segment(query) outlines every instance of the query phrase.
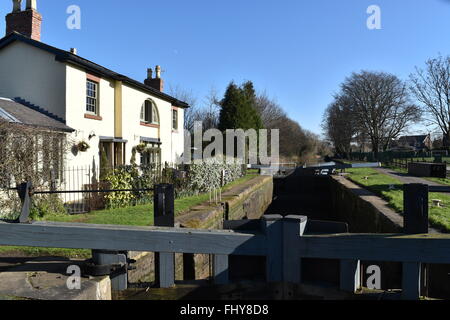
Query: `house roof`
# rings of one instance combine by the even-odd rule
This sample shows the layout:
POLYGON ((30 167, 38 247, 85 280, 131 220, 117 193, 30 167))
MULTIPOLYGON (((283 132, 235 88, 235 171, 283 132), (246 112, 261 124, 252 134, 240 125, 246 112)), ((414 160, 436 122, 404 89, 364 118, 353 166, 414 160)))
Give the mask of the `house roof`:
POLYGON ((71 132, 76 131, 69 127, 62 122, 55 119, 42 113, 23 104, 17 102, 10 99, 0 97, 0 119, 6 120, 7 122, 12 123, 19 124, 57 131, 66 132, 71 132))
POLYGON ((0 50, 6 47, 15 41, 19 41, 28 44, 45 51, 54 54, 57 61, 69 63, 82 68, 91 73, 108 78, 121 81, 133 87, 141 90, 168 102, 172 103, 174 106, 182 108, 190 108, 188 104, 145 84, 121 74, 115 72, 100 65, 67 51, 63 50, 57 48, 24 36, 17 32, 13 32, 0 40, 0 50))
POLYGON ((415 136, 404 136, 399 138, 399 141, 402 142, 413 143, 417 143, 421 144, 425 142, 425 141, 428 136, 429 135, 419 135, 415 136))

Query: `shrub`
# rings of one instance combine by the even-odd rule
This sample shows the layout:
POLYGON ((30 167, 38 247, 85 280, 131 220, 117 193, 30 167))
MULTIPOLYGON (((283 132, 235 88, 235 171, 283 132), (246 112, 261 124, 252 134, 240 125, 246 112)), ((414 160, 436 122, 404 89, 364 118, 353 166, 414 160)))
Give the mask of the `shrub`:
MULTIPOLYGON (((110 189, 133 189, 133 175, 131 171, 131 167, 129 166, 127 167, 122 167, 114 169, 113 171, 106 175, 105 179, 109 184, 110 189)), ((107 208, 116 208, 125 207, 134 204, 136 197, 132 192, 111 192, 105 196, 107 208)))
POLYGON ((64 204, 63 200, 56 194, 50 195, 37 195, 33 196, 32 201, 32 205, 30 209, 30 218, 33 220, 38 220, 43 218, 49 215, 58 214, 67 214, 64 204))
POLYGON ((215 159, 207 159, 203 163, 190 165, 188 177, 188 187, 197 192, 207 192, 222 187, 222 186, 238 179, 243 176, 244 172, 242 164, 236 162, 231 164, 215 159), (224 173, 223 180, 222 177, 222 173, 224 173))
MULTIPOLYGON (((155 184, 162 183, 174 184, 175 190, 175 197, 177 198, 190 196, 210 191, 221 187, 242 177, 245 173, 245 167, 238 163, 229 164, 215 159, 211 159, 202 163, 186 166, 186 171, 181 171, 167 166, 163 168, 159 165, 152 165, 139 167, 135 165, 125 166, 117 168, 111 172, 105 177, 105 181, 110 189, 152 189, 155 184)), ((145 204, 153 202, 153 193, 145 191, 137 191, 135 192, 114 192, 110 193, 105 196, 107 208, 116 208, 139 204, 145 204)))

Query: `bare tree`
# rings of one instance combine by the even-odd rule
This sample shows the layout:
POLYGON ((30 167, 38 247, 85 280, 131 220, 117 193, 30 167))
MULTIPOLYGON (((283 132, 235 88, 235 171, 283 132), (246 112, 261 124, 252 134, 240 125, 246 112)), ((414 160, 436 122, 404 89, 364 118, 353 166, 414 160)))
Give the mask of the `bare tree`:
POLYGON ((411 124, 419 122, 421 118, 421 113, 420 108, 412 103, 409 96, 406 84, 394 75, 382 72, 373 72, 363 71, 359 73, 354 73, 341 85, 342 95, 348 100, 351 105, 354 116, 354 124, 370 138, 373 152, 377 155, 380 150, 387 150, 393 140, 406 130, 411 124))
POLYGON ((411 90, 417 99, 422 105, 426 115, 426 120, 440 129, 443 135, 443 143, 445 147, 450 147, 450 56, 445 57, 439 56, 438 58, 430 59, 426 62, 426 70, 416 68, 416 73, 410 76, 411 82, 411 90))
POLYGON ((203 129, 206 130, 213 128, 217 128, 219 119, 220 104, 220 100, 215 89, 211 89, 207 96, 203 100, 201 105, 199 105, 198 100, 191 91, 187 91, 178 86, 169 88, 169 94, 181 101, 187 102, 190 106, 190 108, 186 109, 184 114, 185 116, 185 129, 192 133, 194 130, 194 126, 195 122, 203 122, 203 129))
MULTIPOLYGON (((280 156, 287 161, 294 161, 304 163, 314 161, 318 154, 325 155, 329 155, 329 150, 324 142, 316 135, 302 128, 299 123, 289 118, 281 106, 273 99, 269 98, 265 92, 263 92, 257 95, 256 104, 256 108, 262 120, 264 128, 269 129, 276 129, 280 130, 280 135, 279 146, 280 156)), ((270 139, 270 130, 269 137, 270 139)))
POLYGON ((204 99, 202 109, 199 110, 199 113, 196 118, 196 121, 202 121, 204 130, 212 129, 214 128, 218 128, 219 123, 220 111, 220 100, 217 92, 213 87, 208 94, 204 99))
POLYGON ((352 107, 351 100, 344 96, 336 95, 334 100, 325 111, 322 127, 327 139, 334 147, 336 154, 346 157, 351 151, 351 143, 358 130, 358 125, 354 119, 354 115, 352 107))
POLYGON ((278 127, 282 124, 282 121, 286 118, 286 114, 279 104, 274 100, 269 98, 265 92, 263 92, 257 96, 256 103, 256 108, 260 115, 264 127, 269 129, 273 128, 278 127))

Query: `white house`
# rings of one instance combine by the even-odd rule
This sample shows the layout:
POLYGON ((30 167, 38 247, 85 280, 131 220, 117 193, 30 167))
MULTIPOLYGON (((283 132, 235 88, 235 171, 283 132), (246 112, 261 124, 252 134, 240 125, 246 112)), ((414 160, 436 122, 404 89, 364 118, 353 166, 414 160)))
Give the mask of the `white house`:
POLYGON ((77 55, 76 49, 65 51, 44 43, 40 41, 42 16, 37 12, 35 0, 28 0, 24 11, 20 7, 20 1, 15 2, 13 12, 6 16, 6 36, 0 40, 0 97, 11 99, 21 104, 42 112, 74 130, 68 137, 75 147, 81 142, 86 142, 90 147, 86 152, 80 152, 75 148, 67 154, 65 162, 67 167, 94 165, 99 166, 103 157, 111 165, 129 164, 132 156, 132 149, 142 143, 149 145, 149 152, 135 158, 138 164, 164 162, 175 163, 184 152, 184 110, 190 106, 164 93, 160 66, 156 67, 155 71, 148 69, 147 79, 143 82, 136 81, 77 55))

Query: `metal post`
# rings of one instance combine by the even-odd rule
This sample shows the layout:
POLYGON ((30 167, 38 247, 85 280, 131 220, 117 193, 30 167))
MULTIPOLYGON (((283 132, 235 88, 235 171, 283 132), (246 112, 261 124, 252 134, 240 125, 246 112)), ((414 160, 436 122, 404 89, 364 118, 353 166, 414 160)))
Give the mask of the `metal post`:
POLYGON ((155 186, 154 195, 154 222, 155 226, 166 227, 174 227, 175 222, 174 201, 174 186, 169 184, 161 184, 155 186))
MULTIPOLYGON (((155 186, 154 195, 154 225, 160 227, 175 227, 174 195, 174 186, 169 184, 161 184, 155 186)), ((175 253, 159 252, 161 253, 155 253, 155 283, 161 288, 168 288, 174 286, 175 282, 175 253)))
POLYGON ((22 207, 20 216, 17 220, 16 222, 21 223, 27 223, 29 222, 29 218, 31 205, 31 195, 30 195, 32 188, 32 183, 30 182, 20 184, 17 188, 18 192, 21 201, 22 207))
POLYGON ((110 276, 112 290, 120 291, 128 289, 128 254, 125 252, 112 251, 98 250, 92 250, 92 260, 93 264, 99 268, 100 271, 102 267, 109 270, 107 272, 108 274, 111 270, 110 276))

